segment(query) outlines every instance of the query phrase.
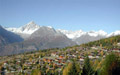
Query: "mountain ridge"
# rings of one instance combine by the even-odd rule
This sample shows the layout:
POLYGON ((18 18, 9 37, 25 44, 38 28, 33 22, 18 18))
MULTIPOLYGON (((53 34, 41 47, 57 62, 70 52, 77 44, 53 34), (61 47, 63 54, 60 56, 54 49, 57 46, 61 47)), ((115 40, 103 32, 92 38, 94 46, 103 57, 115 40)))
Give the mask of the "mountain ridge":
POLYGON ((18 43, 9 44, 3 47, 0 47, 0 56, 4 55, 8 55, 20 53, 31 51, 37 50, 41 50, 51 48, 64 48, 64 47, 76 45, 77 44, 68 38, 63 34, 59 32, 52 28, 44 27, 40 27, 39 29, 30 35, 30 37, 22 42, 18 43))
POLYGON ((56 31, 61 33, 67 36, 67 38, 68 38, 74 41, 78 44, 86 43, 92 41, 98 40, 104 38, 110 37, 113 36, 120 35, 120 30, 118 30, 114 32, 112 32, 109 34, 106 32, 102 30, 96 31, 90 31, 86 32, 81 30, 73 31, 59 29, 55 29, 53 27, 49 26, 41 26, 37 25, 34 21, 32 21, 28 23, 23 26, 22 26, 18 28, 6 28, 6 30, 13 32, 21 36, 22 38, 27 39, 36 31, 40 28, 47 27, 48 29, 51 28, 49 29, 54 29, 56 31), (84 36, 87 40, 88 41, 85 40, 84 42, 80 42, 84 40, 83 38, 84 36), (87 37, 89 38, 86 38, 87 37))
MULTIPOLYGON (((120 31, 119 30, 108 35, 105 31, 102 30, 98 31, 93 31, 85 32, 81 30, 77 31, 71 31, 55 29, 53 27, 49 26, 40 26, 36 24, 34 23, 36 22, 30 21, 32 22, 28 23, 21 27, 17 28, 4 28, 7 30, 4 30, 16 34, 20 36, 25 40, 21 42, 17 42, 12 44, 8 44, 4 46, 0 46, 0 56, 3 55, 7 55, 20 53, 25 52, 36 50, 46 49, 51 48, 63 48, 69 46, 78 45, 86 43, 93 41, 99 40, 105 38, 112 36, 115 36, 120 34, 120 31)), ((2 37, 1 39, 3 39, 2 37)))

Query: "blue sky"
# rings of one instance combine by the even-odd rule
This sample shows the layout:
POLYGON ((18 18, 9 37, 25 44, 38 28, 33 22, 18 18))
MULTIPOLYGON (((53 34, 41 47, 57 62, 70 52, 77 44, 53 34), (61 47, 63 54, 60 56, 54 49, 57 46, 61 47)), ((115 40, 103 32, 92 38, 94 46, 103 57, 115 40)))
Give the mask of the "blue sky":
POLYGON ((103 30, 109 33, 118 30, 120 30, 120 0, 0 0, 0 25, 4 26, 5 27, 19 27, 31 21, 35 21, 38 25, 51 26, 55 28, 55 29, 59 29, 74 30, 72 31, 79 30, 88 31, 93 30, 97 31, 98 30, 103 30))

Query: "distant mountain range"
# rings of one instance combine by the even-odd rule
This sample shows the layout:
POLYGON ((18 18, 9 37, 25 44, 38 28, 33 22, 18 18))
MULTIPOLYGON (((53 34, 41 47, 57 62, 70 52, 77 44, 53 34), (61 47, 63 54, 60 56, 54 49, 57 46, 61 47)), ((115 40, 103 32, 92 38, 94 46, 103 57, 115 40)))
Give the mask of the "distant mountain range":
POLYGON ((45 49, 52 48, 61 48, 69 46, 72 46, 78 44, 78 45, 84 43, 86 43, 92 41, 98 40, 104 38, 106 38, 112 36, 120 35, 120 31, 113 32, 109 34, 108 34, 105 32, 101 30, 96 32, 97 31, 93 31, 85 32, 81 30, 77 31, 71 31, 58 29, 58 30, 53 28, 49 26, 40 26, 36 24, 33 21, 19 28, 8 28, 4 27, 4 28, 0 26, 0 56, 5 55, 9 55, 14 54, 21 53, 29 51, 45 49))
POLYGON ((93 31, 85 32, 81 30, 77 31, 73 31, 63 30, 59 29, 58 31, 62 32, 64 34, 69 38, 76 42, 78 44, 88 43, 88 42, 102 39, 103 38, 107 38, 113 36, 120 35, 120 30, 113 32, 109 34, 102 30, 97 31, 93 31))
MULTIPOLYGON (((118 30, 109 34, 102 30, 97 31, 93 31, 85 32, 81 30, 75 31, 70 31, 66 30, 58 29, 55 30, 55 29, 49 26, 47 26, 45 27, 53 29, 57 32, 60 32, 65 35, 68 36, 66 37, 77 43, 78 44, 86 43, 92 41, 98 40, 104 38, 110 37, 113 36, 120 35, 120 30, 118 30)), ((7 30, 15 33, 19 35, 23 38, 25 39, 29 38, 31 34, 38 30, 40 28, 45 26, 41 26, 40 26, 36 24, 34 24, 36 23, 32 21, 27 24, 19 28, 4 28, 7 30)))

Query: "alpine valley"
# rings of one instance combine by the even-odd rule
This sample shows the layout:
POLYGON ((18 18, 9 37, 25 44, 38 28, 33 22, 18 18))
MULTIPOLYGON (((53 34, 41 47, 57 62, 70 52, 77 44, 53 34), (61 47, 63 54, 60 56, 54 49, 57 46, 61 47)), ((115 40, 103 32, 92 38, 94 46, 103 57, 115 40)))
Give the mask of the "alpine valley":
POLYGON ((0 26, 0 56, 15 54, 31 51, 36 50, 40 50, 52 48, 63 48, 69 46, 79 45, 85 43, 87 43, 91 41, 100 40, 100 39, 109 37, 113 36, 120 35, 120 30, 118 30, 109 34, 102 30, 97 31, 93 31, 85 32, 81 30, 75 31, 71 31, 59 29, 55 29, 50 26, 40 26, 36 24, 34 24, 36 23, 32 21, 27 24, 21 27, 17 28, 9 28, 0 26))

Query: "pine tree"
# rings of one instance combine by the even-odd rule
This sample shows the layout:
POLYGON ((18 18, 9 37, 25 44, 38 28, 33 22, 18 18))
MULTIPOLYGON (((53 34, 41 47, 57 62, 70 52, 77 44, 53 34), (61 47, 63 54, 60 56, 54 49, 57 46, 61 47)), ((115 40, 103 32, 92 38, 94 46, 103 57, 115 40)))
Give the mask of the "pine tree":
POLYGON ((90 64, 90 60, 88 56, 88 54, 85 59, 83 70, 81 75, 93 75, 94 73, 94 72, 90 64))
POLYGON ((65 67, 63 71, 63 75, 78 75, 79 73, 78 74, 77 69, 75 61, 72 62, 74 63, 69 63, 68 66, 65 67))
POLYGON ((75 60, 72 64, 72 66, 68 74, 71 75, 79 75, 77 74, 77 70, 75 62, 75 60))

